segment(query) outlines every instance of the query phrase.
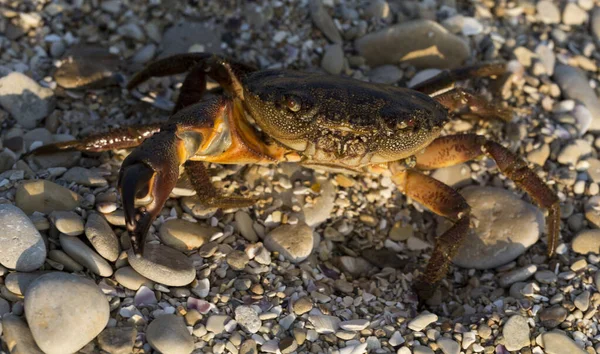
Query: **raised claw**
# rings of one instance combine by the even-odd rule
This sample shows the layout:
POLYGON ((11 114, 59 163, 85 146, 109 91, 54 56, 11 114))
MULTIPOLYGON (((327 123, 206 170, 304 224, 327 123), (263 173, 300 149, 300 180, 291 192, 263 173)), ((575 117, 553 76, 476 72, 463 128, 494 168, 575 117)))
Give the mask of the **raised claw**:
POLYGON ((151 222, 149 213, 142 207, 136 210, 135 201, 137 197, 142 197, 148 194, 155 172, 143 163, 137 163, 123 169, 120 177, 119 184, 121 188, 123 208, 125 215, 127 229, 131 236, 132 246, 136 255, 142 254, 140 240, 143 246, 144 235, 148 232, 151 222))

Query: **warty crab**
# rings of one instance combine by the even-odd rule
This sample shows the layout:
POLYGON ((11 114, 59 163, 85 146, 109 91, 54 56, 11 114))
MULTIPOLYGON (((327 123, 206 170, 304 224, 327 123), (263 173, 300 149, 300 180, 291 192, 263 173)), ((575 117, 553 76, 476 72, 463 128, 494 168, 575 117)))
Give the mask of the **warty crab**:
POLYGON ((145 236, 179 178, 180 166, 184 168, 203 205, 225 208, 252 206, 254 199, 221 195, 211 183, 204 163, 235 164, 273 164, 285 161, 345 173, 361 173, 388 170, 399 190, 435 213, 451 220, 454 225, 438 238, 424 273, 416 284, 416 292, 426 299, 445 275, 470 226, 470 208, 464 198, 452 188, 421 172, 457 164, 485 155, 495 160, 499 170, 523 189, 543 208, 547 209, 548 256, 554 255, 559 233, 560 212, 558 196, 521 159, 500 144, 474 134, 440 136, 442 129, 454 112, 467 110, 478 116, 511 120, 512 111, 459 87, 453 87, 454 81, 477 77, 499 76, 506 72, 503 64, 486 64, 445 71, 411 89, 359 81, 351 78, 286 70, 257 70, 245 64, 207 53, 191 53, 177 55, 154 62, 133 77, 127 86, 130 90, 150 78, 188 72, 172 114, 167 123, 123 128, 83 139, 41 147, 36 153, 65 150, 96 151, 136 147, 121 165, 119 181, 125 217, 135 256, 143 255, 145 236), (219 83, 224 92, 217 96, 205 96, 207 77, 219 83), (136 198, 150 197, 151 203, 136 208, 136 198))

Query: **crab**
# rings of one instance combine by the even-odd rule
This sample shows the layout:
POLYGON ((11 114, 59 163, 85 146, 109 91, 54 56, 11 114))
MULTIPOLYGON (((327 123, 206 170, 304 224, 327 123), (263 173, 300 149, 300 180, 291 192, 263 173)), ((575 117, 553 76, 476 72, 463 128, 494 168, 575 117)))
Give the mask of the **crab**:
POLYGON ((122 164, 118 182, 134 256, 142 256, 146 235, 177 182, 183 168, 203 205, 221 208, 238 208, 252 206, 256 199, 222 195, 211 183, 205 164, 276 164, 280 162, 297 162, 303 166, 351 174, 389 172, 398 189, 433 212, 452 221, 454 225, 438 238, 422 276, 414 284, 419 297, 429 298, 447 271, 469 229, 471 221, 469 204, 456 190, 422 172, 461 163, 486 155, 494 159, 500 171, 528 193, 539 206, 547 210, 548 257, 554 256, 560 228, 559 198, 528 166, 526 162, 500 144, 477 134, 441 135, 444 125, 458 112, 468 111, 480 117, 509 121, 513 115, 512 110, 455 85, 456 81, 477 77, 498 77, 506 73, 504 63, 487 63, 444 71, 410 89, 365 82, 346 77, 279 69, 261 70, 225 57, 208 53, 185 53, 153 62, 132 78, 126 88, 131 89, 153 77, 187 73, 171 116, 166 123, 122 128, 87 138, 40 147, 37 153, 70 150, 94 152, 135 147, 122 164), (215 80, 223 88, 220 95, 205 95, 207 78, 215 80), (152 201, 144 206, 135 206, 140 197, 152 201))

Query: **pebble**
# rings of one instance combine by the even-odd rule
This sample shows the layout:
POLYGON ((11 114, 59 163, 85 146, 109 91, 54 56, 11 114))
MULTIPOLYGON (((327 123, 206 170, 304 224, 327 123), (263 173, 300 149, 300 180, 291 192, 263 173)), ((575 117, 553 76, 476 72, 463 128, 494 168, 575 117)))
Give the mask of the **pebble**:
POLYGON ((328 334, 337 332, 339 328, 339 325, 341 321, 338 317, 334 316, 324 315, 310 315, 308 318, 309 322, 313 325, 316 332, 320 334, 328 334))
POLYGON ((210 240, 211 236, 219 232, 218 229, 198 223, 191 222, 181 219, 169 219, 160 226, 159 235, 163 243, 177 250, 185 252, 197 249, 210 240))
POLYGON ((47 255, 46 246, 41 235, 32 222, 22 210, 10 204, 0 204, 0 225, 2 225, 2 230, 0 233, 0 263, 7 268, 25 272, 29 272, 38 269, 43 265, 47 255))
POLYGON ((84 267, 78 263, 65 253, 61 250, 52 250, 48 252, 48 258, 63 265, 66 271, 76 272, 80 271, 84 269, 84 267))
POLYGON ((578 26, 584 24, 588 19, 588 13, 584 10, 574 3, 567 3, 565 6, 562 17, 562 21, 565 25, 578 26))
POLYGON ((540 166, 544 166, 546 162, 550 155, 550 146, 547 144, 543 144, 543 145, 536 149, 531 151, 527 154, 527 160, 540 166))
POLYGON ((502 332, 505 340, 505 346, 507 350, 512 351, 516 351, 520 350, 524 347, 530 346, 530 329, 528 324, 527 319, 519 315, 513 315, 508 319, 504 325, 502 332))
POLYGON ((311 17, 314 24, 331 42, 336 43, 342 43, 342 38, 333 20, 326 9, 324 7, 321 0, 310 0, 309 6, 310 10, 311 17))
POLYGON ((440 348, 444 354, 459 354, 460 352, 460 348, 459 344, 455 341, 451 339, 443 337, 441 337, 441 338, 437 340, 437 343, 440 348))
POLYGON ((336 188, 330 180, 320 181, 320 196, 314 200, 314 204, 306 206, 304 206, 303 210, 306 224, 312 228, 315 228, 330 218, 330 217, 335 205, 336 188))
POLYGON ((10 349, 11 347, 10 353, 17 354, 45 354, 40 349, 36 343, 26 322, 19 317, 13 314, 10 314, 2 317, 1 327, 4 341, 10 349))
POLYGON ((598 183, 600 183, 600 160, 592 158, 585 160, 589 165, 589 166, 586 172, 589 175, 593 182, 598 183))
POLYGON ((15 204, 28 215, 36 211, 46 214, 49 214, 54 211, 70 211, 76 208, 79 204, 81 198, 75 193, 66 188, 46 180, 35 180, 26 182, 18 186, 15 197, 15 204))
POLYGON ((222 28, 214 25, 208 22, 179 21, 168 28, 164 33, 160 46, 162 49, 158 59, 176 54, 185 53, 193 46, 202 46, 205 52, 209 52, 217 54, 221 52, 221 46, 222 28))
POLYGON ((585 155, 592 153, 592 147, 587 141, 582 139, 579 139, 574 142, 565 146, 558 155, 557 160, 559 163, 569 165, 576 165, 580 158, 585 155))
POLYGON ((397 66, 393 65, 384 65, 376 68, 368 72, 369 77, 371 82, 386 84, 393 84, 397 82, 401 79, 403 75, 403 71, 398 68, 397 66))
POLYGON ((103 187, 108 185, 108 181, 103 177, 97 173, 85 168, 75 166, 66 171, 64 175, 61 178, 69 182, 74 182, 85 186, 94 187, 103 187))
POLYGON ((55 104, 54 92, 51 89, 42 87, 34 80, 22 73, 17 72, 13 72, 1 78, 0 79, 0 105, 13 116, 16 121, 24 128, 28 129, 32 129, 36 127, 38 122, 45 118, 54 110, 55 104))
POLYGON ((596 254, 600 253, 600 229, 589 229, 581 231, 573 238, 571 246, 574 252, 581 254, 587 254, 592 253, 596 254))
MULTIPOLYGON (((9 302, 3 298, 0 298, 0 318, 11 312, 11 306, 9 302)), ((1 331, 0 332, 1 335, 1 331)))
POLYGON ((542 270, 535 273, 535 279, 539 282, 543 284, 551 284, 557 281, 559 279, 558 278, 555 273, 549 270, 542 270))
POLYGON ((554 78, 565 98, 577 100, 584 104, 586 108, 590 111, 593 117, 589 130, 592 131, 596 131, 600 130, 600 102, 593 89, 590 87, 587 76, 579 69, 567 65, 559 64, 555 67, 554 78))
POLYGON ((280 350, 282 354, 289 354, 295 352, 298 347, 298 343, 292 337, 288 337, 283 339, 279 342, 279 350, 280 350))
POLYGON ((597 41, 600 40, 600 7, 597 7, 592 10, 590 25, 590 31, 591 33, 597 41))
POLYGON ((66 236, 67 235, 60 235, 59 238, 61 246, 65 253, 77 262, 96 274, 104 277, 108 277, 112 275, 113 271, 109 263, 93 250, 78 238, 66 236))
POLYGON ((356 319, 358 320, 354 320, 344 321, 339 324, 342 329, 349 331, 361 331, 365 329, 370 325, 370 321, 365 319, 356 319))
POLYGON ((107 325, 109 318, 109 304, 106 297, 94 282, 84 277, 60 272, 53 272, 44 275, 35 280, 28 288, 25 298, 25 314, 33 336, 39 347, 47 354, 61 354, 75 352, 82 348, 97 336, 107 325))
POLYGON ((237 211, 235 214, 235 226, 237 231, 247 240, 253 243, 257 242, 259 240, 258 236, 253 228, 253 221, 249 214, 243 211, 237 211))
POLYGON ((220 334, 224 331, 227 324, 229 322, 232 320, 229 316, 225 315, 211 315, 208 319, 206 323, 206 329, 210 332, 212 332, 216 334, 216 335, 220 334))
POLYGON ((535 52, 537 55, 546 72, 549 76, 553 76, 556 61, 556 57, 552 49, 545 45, 541 44, 536 47, 535 52))
POLYGON ((313 304, 311 299, 307 297, 303 297, 294 302, 293 306, 293 310, 296 315, 301 315, 308 312, 313 309, 313 304))
POLYGON ((195 279, 196 271, 191 261, 186 255, 172 248, 158 244, 146 244, 145 247, 143 257, 139 257, 134 254, 132 248, 128 252, 128 259, 131 267, 143 276, 153 281, 169 286, 184 286, 190 283, 195 279))
POLYGON ((247 254, 243 251, 239 250, 235 250, 231 252, 226 256, 226 258, 227 264, 234 270, 240 271, 244 269, 249 262, 249 258, 247 254))
POLYGON ((443 183, 455 188, 462 187, 471 183, 471 168, 465 163, 442 168, 434 170, 430 176, 443 183))
POLYGON ((577 296, 574 300, 574 303, 576 307, 580 310, 584 312, 588 310, 590 302, 590 292, 588 291, 583 291, 582 293, 577 296))
POLYGON ((60 232, 69 236, 76 236, 81 235, 84 231, 84 226, 83 219, 77 214, 73 212, 69 211, 55 211, 50 213, 49 217, 52 222, 55 226, 60 232))
POLYGON ((13 272, 8 274, 5 278, 5 285, 12 293, 20 295, 24 295, 27 289, 31 284, 35 280, 41 276, 49 272, 39 271, 37 272, 26 273, 22 272, 13 272))
POLYGON ((146 45, 143 47, 133 56, 132 61, 135 63, 140 64, 144 64, 152 60, 156 53, 157 49, 156 45, 155 45, 151 43, 151 44, 146 45))
POLYGON ((459 67, 470 55, 470 48, 467 42, 461 38, 449 32, 443 27, 437 23, 429 20, 414 20, 391 26, 380 31, 368 34, 356 40, 355 46, 361 56, 365 57, 369 65, 376 66, 406 62, 419 68, 429 68, 433 67, 441 69, 459 67), (425 52, 423 48, 429 48, 425 52))
POLYGON ((414 348, 414 354, 434 354, 434 351, 428 347, 426 346, 420 345, 415 347, 414 348))
POLYGON ((143 285, 144 285, 150 288, 154 287, 154 282, 153 282, 135 271, 132 267, 127 266, 117 269, 115 273, 115 280, 124 287, 128 289, 136 291, 143 285))
POLYGON ((54 75, 57 84, 67 89, 101 88, 117 84, 119 77, 117 72, 120 62, 120 58, 116 55, 110 53, 106 48, 92 45, 77 45, 70 48, 57 71, 54 75))
POLYGON ((132 353, 137 335, 137 331, 134 327, 125 326, 121 327, 110 327, 103 330, 97 338, 98 344, 101 349, 110 354, 128 354, 132 353))
POLYGON ((252 339, 248 339, 241 343, 238 354, 256 354, 258 353, 256 341, 252 339))
POLYGON ((104 217, 96 213, 92 213, 88 217, 85 227, 85 232, 86 236, 96 251, 104 258, 112 262, 116 261, 120 253, 120 246, 118 238, 104 217))
MULTIPOLYGON (((497 267, 516 259, 530 247, 537 242, 545 226, 543 214, 538 208, 522 200, 514 193, 501 188, 473 186, 465 188, 460 192, 465 198, 472 209, 472 217, 478 221, 475 227, 471 228, 457 255, 454 259, 454 263, 462 268, 488 269, 497 267)), ((449 227, 449 222, 445 222, 444 226, 449 227)))
POLYGON ((249 333, 253 334, 258 332, 262 325, 262 322, 259 318, 258 314, 254 308, 250 306, 243 306, 238 306, 235 310, 235 319, 242 328, 249 333))
POLYGON ((579 346, 570 338, 561 331, 550 331, 542 334, 541 337, 543 344, 545 353, 550 354, 587 354, 587 352, 579 346))
POLYGON ((565 308, 559 305, 556 305, 549 308, 542 309, 538 314, 541 322, 543 326, 549 328, 553 328, 559 326, 566 318, 569 312, 565 308))
POLYGON ((342 72, 344 65, 344 53, 341 44, 330 44, 325 50, 325 52, 321 62, 321 67, 328 73, 334 75, 338 75, 342 72))
POLYGON ((537 271, 537 267, 534 265, 530 265, 526 267, 519 268, 503 274, 499 277, 498 281, 501 287, 508 287, 514 283, 523 281, 527 279, 533 275, 537 271))
POLYGON ((264 240, 264 244, 267 249, 272 252, 278 252, 283 255, 286 259, 293 263, 298 263, 303 261, 311 254, 313 247, 313 230, 304 223, 299 222, 297 225, 282 225, 271 231, 264 240))
POLYGON ((559 9, 553 1, 542 0, 538 2, 536 6, 537 12, 537 18, 542 22, 548 24, 554 24, 559 23, 561 18, 559 9))
POLYGON ((190 354, 194 349, 194 341, 185 324, 183 318, 175 315, 167 314, 156 317, 149 325, 146 330, 146 339, 152 348, 164 354, 190 354))
POLYGON ((426 328, 426 327, 432 323, 436 322, 438 320, 438 316, 435 314, 427 312, 424 312, 418 315, 408 323, 408 328, 414 331, 421 331, 426 328))

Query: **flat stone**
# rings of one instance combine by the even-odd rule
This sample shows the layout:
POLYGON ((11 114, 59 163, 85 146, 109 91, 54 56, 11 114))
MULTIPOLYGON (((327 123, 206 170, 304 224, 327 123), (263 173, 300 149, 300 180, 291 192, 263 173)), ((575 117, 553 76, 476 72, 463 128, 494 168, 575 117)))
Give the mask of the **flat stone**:
POLYGON ((563 11, 562 20, 563 24, 573 26, 578 26, 584 24, 588 19, 588 13, 584 10, 574 3, 567 3, 563 11))
POLYGON ((69 182, 74 182, 85 186, 94 187, 103 187, 108 185, 108 181, 103 177, 99 174, 88 169, 76 166, 69 169, 61 178, 69 182))
POLYGON ((369 76, 371 82, 386 84, 393 84, 399 81, 403 76, 403 71, 399 69, 396 65, 384 65, 373 69, 373 70, 369 71, 367 75, 369 76))
POLYGON ((571 246, 574 252, 581 254, 587 254, 592 253, 596 254, 600 253, 600 229, 589 229, 587 230, 582 230, 573 238, 571 246))
POLYGON ((48 252, 48 258, 63 265, 66 271, 76 272, 80 271, 84 269, 84 267, 78 263, 64 252, 61 250, 52 250, 48 252))
POLYGON ((17 72, 13 72, 1 78, 0 79, 0 106, 10 113, 23 128, 32 129, 36 127, 37 123, 49 115, 54 110, 55 104, 54 93, 51 89, 40 86, 37 82, 24 74, 17 72))
MULTIPOLYGON (((539 208, 523 201, 515 194, 500 188, 474 186, 465 188, 460 192, 471 207, 473 219, 479 220, 476 226, 470 229, 454 260, 455 264, 463 268, 486 269, 498 267, 515 259, 525 252, 528 248, 537 242, 541 233, 545 228, 544 217, 539 208)), ((450 227, 450 223, 442 222, 438 231, 438 236, 450 227)))
POLYGON ((586 75, 582 70, 567 65, 559 64, 555 67, 554 78, 561 89, 562 94, 565 98, 577 100, 583 104, 589 110, 593 117, 592 121, 589 128, 590 131, 596 131, 600 130, 600 102, 594 91, 589 85, 589 81, 586 75))
POLYGON ((342 43, 342 38, 333 20, 323 5, 321 0, 310 0, 309 6, 310 10, 311 17, 314 24, 331 42, 336 43, 342 43))
POLYGON ((424 329, 429 325, 435 322, 439 319, 437 315, 432 313, 425 312, 418 315, 408 323, 408 328, 414 331, 420 331, 424 329))
POLYGON ((543 284, 551 284, 557 281, 558 279, 557 275, 553 272, 549 270, 540 270, 542 271, 537 271, 535 274, 535 279, 539 282, 543 284))
POLYGON ((563 307, 559 305, 555 305, 555 306, 541 310, 539 313, 539 318, 543 326, 549 328, 553 328, 559 326, 563 322, 564 322, 569 312, 563 307))
POLYGON ((591 153, 592 149, 591 145, 585 140, 581 139, 577 139, 572 143, 565 146, 560 152, 557 158, 557 161, 562 164, 571 165, 576 165, 580 158, 580 157, 591 153))
POLYGON ((172 248, 158 244, 146 244, 145 247, 143 257, 139 257, 134 254, 132 248, 128 252, 128 259, 131 267, 143 276, 153 281, 169 286, 184 286, 190 283, 195 279, 196 271, 192 263, 186 255, 172 248))
MULTIPOLYGON (((45 154, 33 155, 32 158, 34 165, 39 169, 45 169, 58 167, 67 168, 71 167, 77 164, 81 157, 81 152, 77 151, 65 151, 61 152, 45 154)), ((52 138, 52 143, 56 143, 74 140, 76 138, 68 134, 55 134, 52 138)))
POLYGON ((59 239, 61 246, 65 253, 75 260, 77 262, 96 274, 107 278, 113 274, 113 270, 109 263, 93 250, 84 243, 84 242, 77 238, 64 235, 60 235, 59 239))
POLYGON ((21 272, 16 272, 10 273, 6 276, 5 281, 5 285, 10 292, 20 295, 24 295, 27 289, 31 284, 35 280, 43 275, 49 273, 44 271, 40 271, 36 272, 27 273, 21 272))
POLYGON ((335 333, 339 329, 339 325, 341 321, 338 317, 326 315, 311 315, 307 318, 313 325, 317 333, 324 334, 335 333))
POLYGON ((235 250, 226 255, 226 260, 227 264, 234 270, 240 271, 244 269, 249 262, 249 258, 247 254, 243 251, 239 250, 235 250))
POLYGON ((197 249, 209 241, 211 236, 219 232, 219 230, 215 228, 198 223, 191 222, 181 219, 169 219, 160 226, 159 235, 162 241, 167 245, 180 251, 188 251, 197 249))
POLYGON ((435 22, 428 20, 414 20, 391 26, 380 31, 368 34, 356 40, 355 46, 361 56, 365 57, 369 65, 376 66, 406 62, 419 68, 454 68, 460 66, 470 55, 470 48, 467 42, 461 38, 449 32, 442 26, 435 22))
POLYGON ((370 321, 365 319, 358 319, 354 320, 344 321, 340 323, 340 327, 345 330, 350 331, 361 331, 365 329, 370 325, 370 321))
POLYGON ((118 238, 104 217, 99 214, 93 213, 88 216, 88 219, 85 225, 85 232, 86 236, 96 251, 103 257, 112 262, 116 261, 120 253, 120 246, 118 238))
POLYGON ((542 0, 544 1, 540 1, 536 4, 537 14, 537 18, 542 22, 548 24, 554 24, 559 23, 561 18, 560 11, 556 4, 552 1, 542 0))
POLYGON ((41 235, 34 225, 24 212, 17 207, 10 204, 0 204, 0 236, 0 263, 7 268, 25 272, 29 272, 40 268, 43 264, 46 258, 46 246, 41 235))
POLYGON ((182 317, 168 314, 159 316, 152 321, 147 328, 146 333, 146 337, 149 344, 156 350, 164 354, 190 354, 194 349, 194 341, 192 336, 189 332, 182 317))
POLYGON ((238 306, 235 310, 235 319, 242 328, 249 333, 257 333, 262 326, 262 322, 259 318, 258 314, 254 308, 250 306, 238 306))
POLYGON ((232 321, 230 317, 226 315, 211 315, 208 319, 206 323, 206 329, 210 332, 214 333, 217 335, 222 333, 225 329, 226 324, 230 321, 232 321))
POLYGON ((26 322, 16 315, 10 314, 2 317, 1 327, 3 334, 3 340, 10 350, 8 351, 13 354, 44 354, 36 343, 26 322))
POLYGON ((59 272, 53 272, 37 278, 29 287, 25 297, 25 314, 36 342, 43 351, 48 354, 56 354, 73 353, 82 348, 97 336, 107 325, 109 318, 109 304, 106 297, 93 281, 80 276, 59 272))
POLYGON ((83 219, 77 214, 71 211, 55 211, 50 213, 49 217, 52 222, 55 226, 60 232, 69 236, 77 236, 82 234, 84 230, 84 226, 83 219))
POLYGON ((15 199, 16 205, 24 212, 29 215, 36 211, 46 214, 49 214, 54 211, 70 211, 76 208, 79 204, 81 198, 74 192, 52 182, 45 180, 36 180, 34 181, 29 181, 19 185, 16 192, 15 199))
POLYGON ((253 228, 253 221, 248 213, 241 211, 237 211, 235 214, 235 227, 238 232, 247 240, 251 242, 256 242, 259 240, 258 236, 253 228))
POLYGON ((136 291, 143 285, 144 285, 150 288, 154 288, 154 282, 148 279, 137 272, 131 267, 123 267, 115 270, 115 280, 124 287, 128 289, 136 291))
POLYGON ((333 44, 326 47, 324 55, 321 62, 321 67, 328 73, 334 75, 338 75, 342 72, 344 64, 344 53, 341 44, 333 44))
POLYGON ((265 247, 272 252, 278 252, 291 262, 294 263, 298 263, 306 259, 311 254, 313 247, 313 230, 304 223, 299 223, 295 225, 282 225, 271 231, 264 240, 265 247))
POLYGON ((463 187, 471 183, 472 183, 471 174, 471 169, 466 163, 441 168, 436 170, 432 172, 431 176, 437 180, 450 186, 456 188, 463 187))
POLYGON ((110 354, 128 354, 132 353, 137 334, 137 330, 133 327, 109 327, 101 332, 97 339, 99 348, 110 354))
POLYGON ((437 343, 440 348, 444 354, 459 354, 460 352, 460 348, 459 344, 455 341, 451 339, 443 337, 442 337, 437 340, 437 343))
POLYGON ((293 303, 293 312, 297 315, 301 315, 308 312, 313 309, 313 304, 311 299, 307 297, 302 297, 293 303))
POLYGON ((119 80, 118 67, 119 69, 120 60, 118 56, 110 53, 106 48, 90 45, 76 45, 69 49, 64 58, 61 66, 59 67, 54 75, 57 84, 67 89, 101 88, 117 84, 119 80))
POLYGON ((543 344, 544 352, 548 354, 585 354, 588 352, 583 349, 574 341, 561 331, 552 331, 543 333, 541 337, 543 344))
POLYGON ((519 315, 514 315, 508 319, 504 325, 502 332, 505 340, 505 346, 507 350, 512 351, 517 351, 525 347, 530 347, 530 329, 528 324, 527 319, 519 315))
POLYGON ((310 205, 304 205, 303 210, 306 224, 312 228, 315 228, 330 218, 332 212, 334 208, 334 203, 336 195, 336 187, 328 180, 319 181, 321 189, 320 192, 320 196, 314 199, 314 204, 310 205))
POLYGON ((574 299, 574 304, 577 308, 583 312, 587 311, 589 307, 590 301, 590 292, 586 290, 587 291, 584 291, 580 294, 574 299))
POLYGON ((498 281, 501 287, 508 287, 514 283, 521 282, 527 279, 537 272, 537 268, 535 265, 530 265, 526 267, 519 268, 503 274, 499 277, 498 281))

